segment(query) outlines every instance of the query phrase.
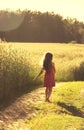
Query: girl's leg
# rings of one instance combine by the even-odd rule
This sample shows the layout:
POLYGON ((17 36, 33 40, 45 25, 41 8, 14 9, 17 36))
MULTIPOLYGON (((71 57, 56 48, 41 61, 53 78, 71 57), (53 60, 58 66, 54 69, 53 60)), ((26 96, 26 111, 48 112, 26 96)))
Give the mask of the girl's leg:
POLYGON ((45 101, 51 102, 49 100, 52 90, 52 87, 50 88, 51 87, 46 87, 45 93, 46 97, 45 101))
POLYGON ((49 100, 48 99, 48 95, 49 91, 48 87, 46 87, 45 92, 45 101, 49 100))
POLYGON ((49 99, 50 97, 52 92, 52 88, 53 87, 49 88, 49 99))
POLYGON ((50 103, 49 99, 51 95, 52 91, 52 87, 50 88, 48 88, 48 100, 50 103))

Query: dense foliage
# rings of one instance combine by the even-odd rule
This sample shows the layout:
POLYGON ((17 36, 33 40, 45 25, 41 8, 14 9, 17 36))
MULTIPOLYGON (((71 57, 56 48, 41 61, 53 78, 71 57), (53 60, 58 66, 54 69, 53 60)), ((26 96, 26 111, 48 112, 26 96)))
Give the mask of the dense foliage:
POLYGON ((84 43, 84 24, 83 22, 79 22, 78 20, 74 18, 75 19, 68 18, 64 19, 63 17, 58 14, 54 14, 53 12, 47 12, 43 13, 35 11, 33 12, 29 10, 27 10, 21 11, 19 10, 15 12, 5 11, 0 11, 0 37, 2 40, 4 39, 9 42, 9 41, 18 42, 56 42, 67 43, 69 42, 84 43))

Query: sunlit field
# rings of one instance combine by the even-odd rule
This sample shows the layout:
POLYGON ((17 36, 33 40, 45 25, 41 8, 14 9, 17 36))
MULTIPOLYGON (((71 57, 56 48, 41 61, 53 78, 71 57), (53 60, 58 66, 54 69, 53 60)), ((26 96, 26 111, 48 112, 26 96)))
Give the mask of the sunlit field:
MULTIPOLYGON (((58 83, 56 87, 54 87, 50 98, 51 102, 52 103, 44 102, 43 97, 44 94, 43 91, 45 89, 41 88, 37 89, 36 91, 32 91, 32 95, 30 97, 30 93, 24 98, 23 102, 19 101, 20 109, 16 115, 16 113, 13 108, 12 116, 14 112, 14 114, 16 118, 19 114, 20 115, 18 119, 11 124, 10 123, 10 119, 9 121, 9 125, 3 130, 20 130, 18 129, 25 130, 63 130, 84 130, 84 82, 80 81, 76 82, 75 81, 73 82, 62 82, 58 83), (33 102, 32 106, 31 104, 28 105, 28 99, 32 101, 36 98, 38 97, 39 95, 39 101, 33 102), (21 116, 21 113, 26 113, 26 116, 21 116), (25 105, 27 106, 26 108, 21 106, 25 106, 25 105), (32 111, 34 112, 32 115, 32 111), (28 112, 28 117, 27 115, 28 112), (26 101, 26 105, 25 103, 26 101)), ((16 108, 18 109, 17 105, 16 103, 16 108)))
POLYGON ((34 84, 32 80, 35 75, 40 71, 41 67, 42 58, 45 53, 48 52, 48 51, 53 53, 53 62, 55 63, 56 69, 56 80, 57 82, 62 81, 69 81, 80 80, 84 80, 84 45, 82 44, 64 44, 56 43, 58 44, 52 43, 10 43, 1 43, 0 46, 0 100, 9 98, 13 98, 13 96, 18 95, 21 91, 21 93, 25 91, 26 90, 30 90, 36 88, 31 86, 33 86, 41 84, 43 79, 43 76, 41 76, 34 84))
POLYGON ((75 68, 80 67, 80 63, 81 65, 84 61, 84 45, 78 44, 58 44, 60 43, 56 44, 50 43, 51 44, 47 43, 42 44, 40 43, 29 43, 23 44, 25 43, 21 44, 15 43, 16 44, 11 43, 13 44, 6 44, 5 47, 6 47, 8 51, 9 50, 11 54, 13 54, 12 58, 17 57, 20 59, 20 58, 27 62, 31 65, 33 65, 33 77, 36 71, 37 74, 38 72, 41 67, 41 61, 44 54, 49 51, 50 52, 54 53, 53 54, 54 59, 52 60, 56 63, 55 64, 57 70, 56 79, 58 81, 69 81, 76 80, 74 76, 73 72, 75 68))
POLYGON ((83 127, 84 120, 83 116, 84 110, 83 108, 84 100, 83 100, 84 98, 81 98, 80 90, 83 89, 84 89, 84 82, 67 82, 63 84, 60 87, 54 88, 53 93, 51 97, 52 101, 52 103, 45 103, 45 102, 41 104, 41 103, 35 106, 38 111, 39 111, 39 115, 34 118, 32 120, 26 121, 28 122, 24 124, 29 124, 30 130, 60 130, 58 129, 65 130, 83 130, 84 126, 83 127))

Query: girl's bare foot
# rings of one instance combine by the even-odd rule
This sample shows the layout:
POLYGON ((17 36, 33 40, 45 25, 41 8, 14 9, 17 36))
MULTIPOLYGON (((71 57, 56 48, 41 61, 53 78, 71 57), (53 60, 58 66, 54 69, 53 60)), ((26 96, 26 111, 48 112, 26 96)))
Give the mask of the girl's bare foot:
POLYGON ((45 102, 47 102, 51 103, 52 102, 48 99, 46 99, 45 102))

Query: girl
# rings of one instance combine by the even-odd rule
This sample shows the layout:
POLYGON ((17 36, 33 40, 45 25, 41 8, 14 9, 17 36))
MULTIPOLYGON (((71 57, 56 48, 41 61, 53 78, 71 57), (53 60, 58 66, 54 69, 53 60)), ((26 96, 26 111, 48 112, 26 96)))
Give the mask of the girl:
POLYGON ((43 61, 43 66, 40 72, 39 73, 33 80, 34 82, 45 70, 44 79, 44 87, 46 87, 45 92, 45 99, 46 97, 45 101, 50 102, 50 100, 49 99, 52 91, 52 87, 56 86, 55 85, 55 72, 56 72, 54 63, 52 61, 53 55, 52 54, 48 52, 48 54, 47 52, 43 61))

